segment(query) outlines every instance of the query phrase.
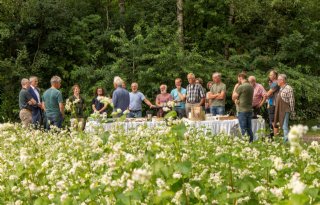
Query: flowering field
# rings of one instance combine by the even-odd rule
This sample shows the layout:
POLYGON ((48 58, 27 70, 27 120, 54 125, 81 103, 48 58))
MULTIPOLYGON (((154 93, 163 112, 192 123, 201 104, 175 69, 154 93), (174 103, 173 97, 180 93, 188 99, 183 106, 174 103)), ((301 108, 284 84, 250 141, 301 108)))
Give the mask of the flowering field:
POLYGON ((233 138, 222 135, 214 136, 209 132, 188 128, 181 124, 171 127, 145 128, 141 127, 128 133, 119 128, 112 131, 103 133, 98 130, 97 134, 90 134, 53 130, 47 133, 42 131, 23 129, 20 125, 7 123, 0 126, 0 204, 134 204, 315 204, 320 202, 319 192, 320 184, 320 147, 317 142, 300 146, 298 137, 303 133, 303 127, 295 127, 290 133, 291 144, 283 144, 281 140, 277 142, 265 142, 261 140, 249 144, 247 139, 233 138))

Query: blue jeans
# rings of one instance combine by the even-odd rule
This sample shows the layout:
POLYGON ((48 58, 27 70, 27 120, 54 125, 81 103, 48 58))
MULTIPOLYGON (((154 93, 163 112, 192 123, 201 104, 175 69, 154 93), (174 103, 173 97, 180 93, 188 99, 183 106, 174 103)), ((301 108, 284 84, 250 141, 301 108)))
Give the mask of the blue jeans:
POLYGON ((223 106, 211 106, 210 111, 211 109, 211 113, 213 116, 218 115, 224 115, 225 111, 225 107, 223 106))
POLYGON ((186 117, 185 108, 177 107, 176 107, 173 109, 177 112, 177 116, 180 118, 186 117))
POLYGON ((249 134, 249 142, 252 142, 254 138, 252 130, 252 112, 239 112, 238 115, 239 124, 240 126, 242 135, 245 135, 247 133, 248 136, 249 134))
POLYGON ((284 138, 283 138, 285 142, 288 141, 289 125, 289 117, 290 113, 288 112, 286 112, 285 115, 282 127, 284 134, 284 138))
POLYGON ((53 125, 59 128, 62 128, 62 124, 63 120, 61 113, 58 113, 60 114, 56 114, 51 116, 46 116, 46 129, 50 130, 50 125, 53 125))
POLYGON ((140 110, 136 111, 130 111, 130 113, 126 116, 129 118, 141 118, 142 116, 142 111, 140 110))

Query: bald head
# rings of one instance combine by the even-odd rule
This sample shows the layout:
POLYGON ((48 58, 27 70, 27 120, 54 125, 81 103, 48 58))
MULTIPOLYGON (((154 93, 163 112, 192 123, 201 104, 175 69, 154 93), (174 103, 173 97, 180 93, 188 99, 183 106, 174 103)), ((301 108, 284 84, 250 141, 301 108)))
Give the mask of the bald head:
POLYGON ((256 80, 255 76, 249 76, 248 80, 251 85, 254 86, 256 84, 256 80))

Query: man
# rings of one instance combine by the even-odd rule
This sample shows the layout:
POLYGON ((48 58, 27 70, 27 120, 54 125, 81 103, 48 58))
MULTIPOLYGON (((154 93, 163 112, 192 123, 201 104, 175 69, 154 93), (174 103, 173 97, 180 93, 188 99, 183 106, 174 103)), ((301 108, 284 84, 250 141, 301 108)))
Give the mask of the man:
POLYGON ((46 121, 46 129, 50 129, 50 125, 53 125, 61 129, 64 116, 64 109, 62 93, 58 90, 61 86, 61 78, 58 76, 53 76, 50 81, 51 85, 51 88, 47 89, 43 95, 43 105, 42 103, 45 113, 46 121))
POLYGON ((275 70, 271 70, 269 74, 269 80, 272 81, 269 91, 265 94, 268 99, 268 108, 269 122, 270 130, 271 130, 270 134, 270 138, 272 139, 274 135, 278 133, 278 129, 274 126, 274 118, 276 101, 276 97, 280 89, 277 83, 277 80, 278 74, 275 70))
POLYGON ((21 83, 22 89, 20 90, 19 97, 19 107, 20 109, 19 116, 21 120, 23 126, 26 127, 30 125, 31 122, 32 124, 32 106, 36 105, 36 101, 33 99, 31 95, 28 91, 30 84, 29 80, 25 78, 24 77, 21 81, 21 83))
POLYGON ((147 99, 145 97, 142 93, 138 91, 138 83, 134 82, 131 85, 132 92, 129 93, 130 99, 129 109, 130 113, 128 115, 129 118, 138 118, 142 117, 142 102, 144 102, 151 108, 155 106, 147 99))
POLYGON ((176 88, 172 90, 170 94, 175 102, 175 106, 174 109, 177 113, 179 118, 181 118, 186 117, 185 108, 186 90, 184 87, 183 89, 181 85, 182 83, 182 79, 180 78, 176 78, 175 80, 175 84, 176 88))
POLYGON ((157 116, 160 117, 164 117, 165 111, 164 109, 163 111, 163 107, 166 107, 168 102, 173 100, 171 95, 168 93, 167 92, 167 85, 163 84, 161 84, 160 87, 160 94, 157 95, 156 100, 156 104, 160 109, 158 111, 157 116))
POLYGON ((204 105, 206 95, 201 85, 196 83, 195 75, 193 73, 189 73, 187 76, 187 77, 189 84, 186 89, 186 114, 188 114, 191 110, 191 108, 196 106, 200 106, 204 105))
POLYGON ((248 134, 250 138, 249 137, 249 142, 252 142, 254 137, 253 135, 252 128, 252 108, 253 92, 254 92, 253 88, 248 82, 246 79, 246 74, 241 72, 238 76, 238 80, 241 84, 238 83, 235 87, 232 95, 232 99, 237 105, 238 103, 238 117, 239 123, 241 130, 242 135, 248 134))
POLYGON ((42 107, 40 95, 40 90, 38 87, 38 78, 35 76, 31 76, 29 79, 30 83, 30 87, 29 87, 28 91, 36 102, 36 106, 32 106, 32 124, 33 124, 37 127, 41 125, 42 123, 42 107))
POLYGON ((278 79, 278 84, 280 88, 280 90, 277 96, 276 101, 275 111, 274 122, 275 126, 280 125, 280 126, 283 130, 284 134, 284 139, 285 143, 288 139, 289 127, 289 120, 290 112, 293 117, 295 116, 294 108, 295 104, 295 101, 292 87, 286 83, 287 79, 287 78, 285 74, 279 74, 278 79))
POLYGON ((226 90, 226 86, 225 84, 221 82, 221 73, 215 72, 217 73, 213 73, 212 77, 214 84, 211 86, 210 91, 208 94, 209 101, 210 99, 211 101, 211 113, 213 116, 218 115, 224 115, 225 111, 225 106, 226 90))
POLYGON ((266 91, 262 85, 258 83, 256 83, 256 79, 255 76, 250 76, 248 79, 249 83, 251 84, 254 89, 253 100, 252 104, 253 110, 253 118, 257 118, 257 115, 260 115, 260 112, 261 108, 264 104, 266 100, 266 91))
POLYGON ((113 93, 112 100, 114 106, 114 110, 117 111, 117 109, 121 109, 122 113, 129 108, 130 100, 130 96, 128 91, 122 87, 123 81, 120 77, 116 76, 115 78, 114 76, 114 87, 115 89, 113 93))

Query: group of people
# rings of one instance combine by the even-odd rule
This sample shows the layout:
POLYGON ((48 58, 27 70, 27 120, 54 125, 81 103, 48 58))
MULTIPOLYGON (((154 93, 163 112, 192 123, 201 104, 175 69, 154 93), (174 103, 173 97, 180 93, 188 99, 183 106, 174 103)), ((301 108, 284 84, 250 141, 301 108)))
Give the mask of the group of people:
MULTIPOLYGON (((182 78, 175 78, 175 88, 168 93, 166 84, 160 84, 160 93, 156 97, 155 104, 152 104, 138 89, 138 83, 134 81, 131 85, 131 92, 127 91, 124 82, 120 77, 116 76, 113 82, 115 90, 113 92, 112 97, 113 109, 123 112, 130 111, 126 116, 135 118, 142 117, 142 102, 146 103, 150 108, 158 109, 157 115, 161 117, 165 112, 163 108, 170 102, 174 102, 174 109, 180 118, 186 117, 193 107, 201 107, 213 115, 225 115, 226 93, 226 86, 221 80, 221 74, 217 72, 212 74, 212 81, 207 83, 208 93, 203 86, 202 78, 196 78, 192 72, 187 75, 188 84, 186 88, 182 88, 182 78)), ((269 89, 267 92, 262 85, 256 82, 256 78, 252 75, 247 78, 246 73, 242 72, 237 77, 238 82, 234 87, 232 94, 232 99, 235 103, 242 135, 249 134, 249 142, 253 141, 253 137, 251 121, 253 117, 257 116, 260 112, 262 106, 267 103, 268 112, 271 131, 270 137, 273 137, 274 133, 278 133, 279 126, 284 130, 284 140, 287 140, 289 129, 288 125, 290 113, 294 114, 294 99, 292 87, 287 84, 287 78, 285 74, 279 74, 273 70, 269 73, 269 89)), ((38 127, 43 121, 42 116, 45 116, 45 127, 49 128, 49 125, 54 125, 61 128, 64 117, 64 106, 62 94, 59 89, 61 85, 61 78, 57 76, 53 76, 50 81, 51 87, 45 91, 41 99, 38 84, 38 78, 33 76, 28 79, 25 78, 21 80, 21 84, 22 88, 19 95, 20 119, 24 125, 33 124, 38 127)), ((80 94, 80 86, 76 84, 72 87, 73 95, 67 99, 72 102, 74 109, 72 119, 82 123, 84 129, 85 120, 84 119, 85 101, 80 94)), ((102 87, 98 87, 95 92, 95 97, 92 101, 92 111, 103 114, 107 109, 107 105, 100 101, 100 98, 105 96, 105 92, 102 87)))

